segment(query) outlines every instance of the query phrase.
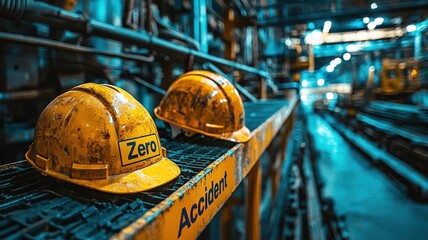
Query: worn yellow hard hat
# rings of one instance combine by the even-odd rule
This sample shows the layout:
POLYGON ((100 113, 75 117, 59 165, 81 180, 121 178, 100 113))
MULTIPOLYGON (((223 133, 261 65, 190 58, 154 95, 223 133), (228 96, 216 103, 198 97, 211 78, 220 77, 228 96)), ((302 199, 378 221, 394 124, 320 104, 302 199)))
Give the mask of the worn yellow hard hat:
POLYGON ((145 108, 127 92, 115 86, 88 83, 73 88, 59 96, 50 103, 41 114, 36 125, 34 141, 26 154, 26 158, 31 165, 45 174, 72 183, 106 192, 124 194, 139 192, 151 189, 166 183, 177 177, 180 173, 179 167, 166 157, 166 150, 162 148, 156 127, 153 120, 145 108))
POLYGON ((217 138, 235 142, 247 142, 251 137, 251 133, 244 124, 245 120, 245 115, 242 101, 235 87, 225 78, 218 74, 212 72, 201 70, 195 70, 186 73, 179 77, 170 87, 159 105, 154 111, 156 116, 162 120, 187 131, 194 132, 217 138))

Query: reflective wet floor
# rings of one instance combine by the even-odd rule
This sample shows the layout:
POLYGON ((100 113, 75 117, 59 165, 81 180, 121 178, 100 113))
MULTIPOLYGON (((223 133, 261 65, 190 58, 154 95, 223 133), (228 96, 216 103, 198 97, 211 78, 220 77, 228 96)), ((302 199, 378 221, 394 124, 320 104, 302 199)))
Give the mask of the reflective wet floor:
POLYGON ((324 186, 323 192, 324 196, 333 198, 335 202, 335 209, 339 215, 345 215, 351 239, 355 240, 378 239, 386 239, 390 240, 399 239, 428 239, 428 203, 419 203, 412 200, 403 193, 393 181, 369 163, 367 159, 351 146, 321 117, 315 114, 308 114, 308 130, 314 137, 314 146, 319 152, 319 167, 324 186))

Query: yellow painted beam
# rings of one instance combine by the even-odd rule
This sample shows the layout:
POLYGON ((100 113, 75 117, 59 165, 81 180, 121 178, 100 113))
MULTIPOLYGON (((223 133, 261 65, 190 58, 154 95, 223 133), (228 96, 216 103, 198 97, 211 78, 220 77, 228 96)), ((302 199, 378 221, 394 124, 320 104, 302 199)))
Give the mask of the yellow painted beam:
POLYGON ((112 239, 127 239, 131 238, 146 239, 195 239, 205 228, 218 211, 232 194, 242 180, 245 178, 256 163, 273 138, 293 112, 297 104, 297 99, 294 98, 288 101, 284 101, 284 106, 280 109, 261 125, 253 131, 253 136, 251 140, 244 144, 237 144, 221 157, 215 161, 159 204, 147 212, 141 217, 117 234, 112 237, 112 239))
POLYGON ((256 161, 255 165, 251 170, 248 176, 248 182, 246 194, 247 203, 246 206, 246 239, 251 240, 259 240, 261 235, 260 226, 260 214, 261 192, 261 165, 259 161, 256 161))

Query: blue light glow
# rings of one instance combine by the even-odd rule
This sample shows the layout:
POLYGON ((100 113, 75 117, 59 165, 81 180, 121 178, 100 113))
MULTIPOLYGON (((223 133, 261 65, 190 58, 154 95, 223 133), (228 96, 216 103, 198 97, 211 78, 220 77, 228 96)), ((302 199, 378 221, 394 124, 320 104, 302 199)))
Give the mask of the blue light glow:
POLYGON ((302 84, 302 87, 308 87, 309 86, 309 82, 307 80, 303 80, 301 84, 302 84))
POLYGON ((364 23, 366 24, 370 22, 370 18, 368 17, 364 17, 363 20, 364 23))
POLYGON ((322 43, 323 39, 322 32, 320 30, 316 29, 311 32, 308 32, 305 37, 305 43, 308 44, 318 45, 322 43))
POLYGON ((343 59, 346 61, 350 60, 351 58, 351 54, 349 53, 344 53, 343 55, 343 59))
POLYGON ((341 58, 336 58, 330 62, 330 64, 332 67, 336 67, 338 65, 342 63, 342 62, 341 58))
POLYGON ((379 17, 375 19, 374 22, 376 25, 380 25, 383 24, 384 20, 384 18, 380 17, 379 17))
POLYGON ((406 31, 409 32, 413 32, 417 29, 416 25, 412 24, 410 26, 409 24, 406 28, 406 31))
POLYGON ((375 29, 376 25, 376 23, 372 22, 371 22, 367 24, 367 28, 370 30, 371 30, 375 29))
POLYGON ((332 22, 328 20, 324 22, 323 32, 328 33, 330 31, 332 24, 332 22))
POLYGON ((300 97, 301 101, 307 101, 308 99, 307 95, 301 95, 300 97))
POLYGON ((346 46, 346 50, 349 52, 355 52, 359 50, 360 49, 359 46, 358 46, 354 44, 348 44, 350 45, 346 46))

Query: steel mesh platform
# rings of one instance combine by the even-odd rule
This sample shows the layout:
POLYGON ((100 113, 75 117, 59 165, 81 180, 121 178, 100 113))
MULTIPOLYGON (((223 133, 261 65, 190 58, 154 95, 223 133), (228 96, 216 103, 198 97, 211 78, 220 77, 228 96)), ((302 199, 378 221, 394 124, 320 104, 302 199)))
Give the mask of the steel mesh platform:
MULTIPOLYGON (((199 136, 195 136, 191 138, 179 138, 172 141, 165 137, 161 137, 161 143, 167 150, 168 157, 181 167, 181 175, 172 182, 149 192, 126 195, 114 195, 84 188, 43 176, 24 161, 19 163, 0 167, 0 239, 56 239, 71 239, 104 239, 116 233, 140 217, 150 209, 158 204, 214 161, 224 154, 237 144, 211 138, 199 136)), ((246 116, 246 125, 252 131, 259 126, 287 103, 286 101, 270 101, 245 104, 246 116)))

